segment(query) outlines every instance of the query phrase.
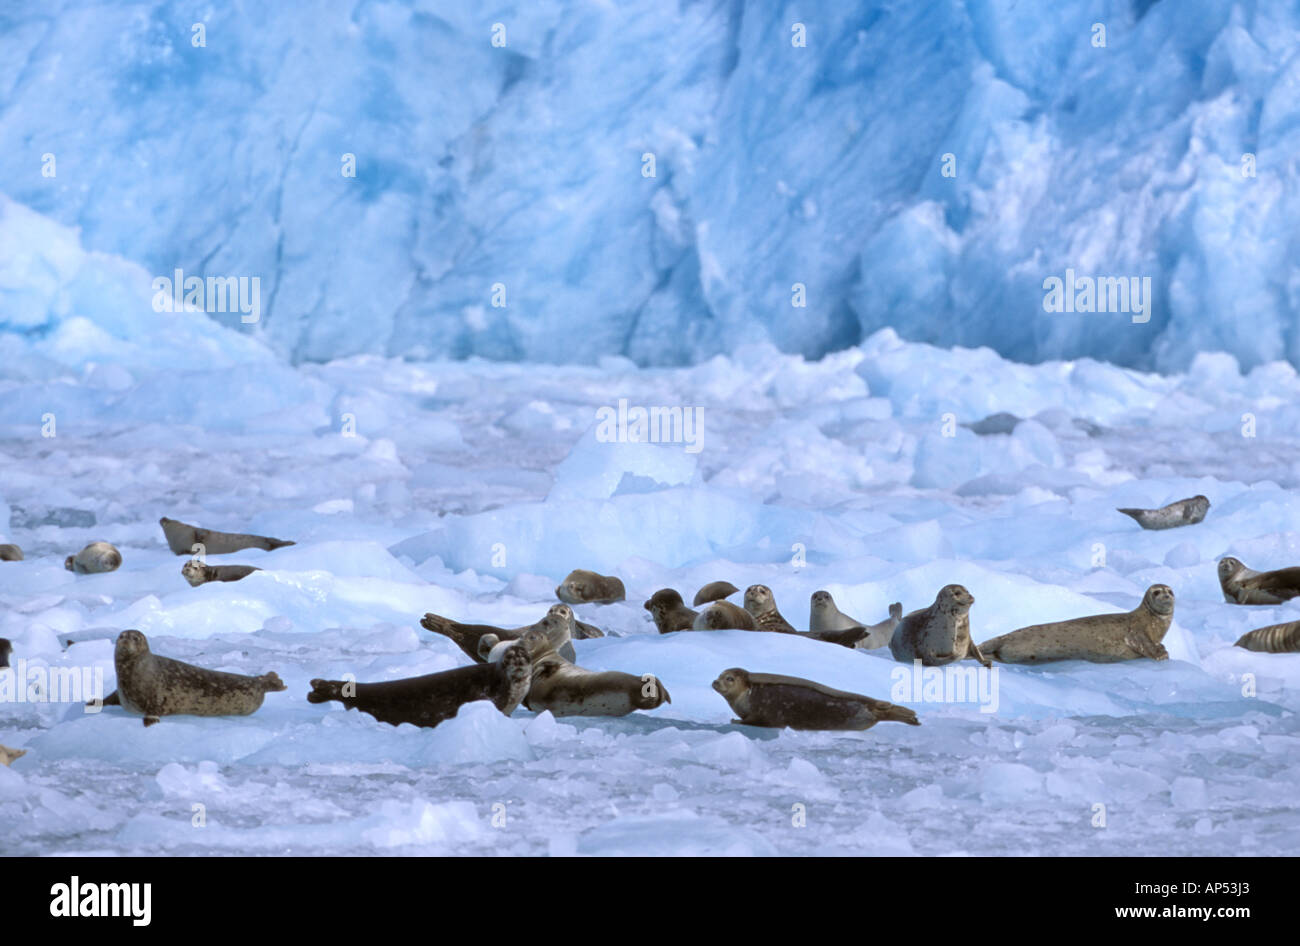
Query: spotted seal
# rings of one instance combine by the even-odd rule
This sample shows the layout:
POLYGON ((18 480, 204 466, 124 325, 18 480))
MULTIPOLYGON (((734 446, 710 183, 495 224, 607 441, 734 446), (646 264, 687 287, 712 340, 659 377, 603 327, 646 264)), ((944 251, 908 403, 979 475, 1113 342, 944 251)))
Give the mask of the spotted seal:
POLYGON ((591 571, 578 569, 571 572, 556 589, 556 596, 563 602, 570 605, 589 603, 607 604, 625 600, 625 589, 621 580, 612 576, 603 576, 591 571))
POLYGON ((750 672, 741 668, 732 668, 723 672, 711 685, 722 695, 739 718, 732 722, 754 726, 803 730, 867 730, 880 721, 894 721, 920 726, 915 712, 911 709, 856 693, 837 690, 803 678, 750 672))
POLYGON ((567 660, 577 660, 571 641, 576 621, 572 610, 568 605, 558 604, 552 606, 545 617, 537 623, 520 628, 505 628, 488 625, 464 624, 433 613, 426 613, 420 623, 427 630, 450 638, 470 657, 479 662, 486 660, 486 654, 480 650, 480 641, 486 634, 495 638, 488 650, 497 642, 520 639, 526 631, 534 628, 543 629, 551 639, 558 653, 567 660))
POLYGON ((1193 497, 1177 501, 1157 509, 1125 508, 1118 508, 1117 511, 1132 518, 1146 530, 1162 530, 1200 523, 1204 520, 1210 506, 1209 500, 1202 494, 1193 497))
POLYGON ((237 581, 261 569, 254 566, 233 564, 229 565, 207 565, 192 559, 182 566, 182 574, 191 586, 195 587, 210 582, 232 582, 237 581))
POLYGON ((624 716, 635 710, 650 710, 672 700, 668 691, 653 674, 636 675, 615 671, 596 672, 578 666, 560 657, 542 633, 531 629, 524 636, 533 655, 533 675, 525 706, 535 712, 549 711, 555 716, 624 716))
POLYGON ((115 570, 123 563, 120 551, 108 542, 98 541, 89 544, 74 556, 67 556, 64 568, 77 574, 90 574, 110 572, 115 570))
POLYGON ((153 654, 145 635, 137 630, 125 630, 118 637, 115 648, 116 691, 104 700, 105 705, 119 705, 132 714, 144 716, 144 726, 151 726, 166 715, 219 716, 250 715, 261 707, 266 693, 284 691, 286 687, 274 671, 255 677, 207 669, 153 654))
POLYGON ((269 551, 296 544, 292 541, 250 534, 230 533, 207 529, 164 517, 159 520, 169 547, 175 555, 194 555, 196 545, 201 545, 204 555, 225 554, 252 548, 269 551))
POLYGON ((839 610, 830 592, 820 589, 811 595, 809 626, 812 631, 827 631, 846 630, 858 626, 864 627, 868 633, 854 645, 858 649, 876 649, 887 646, 902 618, 902 605, 898 601, 889 606, 889 618, 877 624, 865 624, 845 614, 839 610))
POLYGON ((973 595, 961 585, 951 584, 941 588, 932 606, 909 613, 895 630, 889 643, 889 648, 895 660, 909 663, 919 658, 925 666, 938 666, 969 658, 975 659, 988 668, 991 664, 971 638, 969 627, 969 611, 974 601, 973 595))
POLYGON ((1244 635, 1234 645, 1255 652, 1277 653, 1300 652, 1300 620, 1264 627, 1251 631, 1244 635))
POLYGON ((1229 603, 1245 605, 1270 605, 1279 604, 1300 595, 1300 567, 1289 567, 1273 571, 1261 572, 1248 568, 1238 559, 1228 556, 1218 562, 1218 577, 1225 600, 1229 603))
POLYGON ((1083 660, 1100 663, 1109 663, 1144 658, 1158 661, 1168 659, 1168 653, 1162 642, 1171 624, 1174 611, 1175 597, 1171 588, 1163 584, 1153 584, 1147 590, 1140 604, 1133 611, 1096 615, 1022 628, 983 642, 979 649, 989 658, 1006 663, 1032 664, 1066 660, 1083 660))

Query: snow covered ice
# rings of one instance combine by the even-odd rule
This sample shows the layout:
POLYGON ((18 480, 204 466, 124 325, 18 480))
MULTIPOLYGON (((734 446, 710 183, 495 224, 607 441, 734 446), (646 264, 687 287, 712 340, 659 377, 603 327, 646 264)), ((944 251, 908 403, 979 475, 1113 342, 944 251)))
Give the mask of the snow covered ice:
POLYGON ((113 690, 113 636, 138 627, 158 654, 224 671, 279 674, 288 687, 247 718, 170 717, 147 729, 119 708, 42 701, 0 702, 0 743, 28 753, 0 772, 3 854, 1294 854, 1300 847, 1300 654, 1262 655, 1231 646, 1246 630, 1300 618, 1300 604, 1239 608, 1223 603, 1214 562, 1231 553, 1258 570, 1300 564, 1300 358, 1294 228, 1300 205, 1294 50, 1300 15, 1293 3, 1063 1, 1049 23, 1021 3, 813 4, 807 61, 788 59, 790 10, 781 5, 645 2, 567 13, 565 3, 361 5, 351 18, 307 18, 273 4, 256 32, 219 5, 208 26, 241 40, 234 88, 230 47, 190 48, 188 10, 123 2, 95 4, 96 30, 70 4, 48 19, 0 13, 1 139, 0 202, 0 541, 22 545, 23 562, 0 562, 0 633, 38 673, 76 669, 113 690), (976 642, 1025 625, 1133 608, 1157 581, 1178 595, 1166 662, 997 667, 996 705, 908 698, 923 724, 838 733, 743 728, 710 683, 726 667, 793 675, 890 700, 904 670, 887 654, 745 631, 659 635, 641 603, 662 586, 684 594, 717 579, 770 586, 784 615, 803 626, 814 590, 866 622, 927 606, 945 583, 969 587, 976 642), (513 628, 539 620, 574 567, 621 577, 627 601, 574 609, 608 636, 573 642, 582 667, 658 675, 673 702, 619 719, 557 718, 474 703, 431 731, 305 701, 310 678, 398 679, 466 665, 456 645, 419 627, 424 612, 513 628), (160 517, 296 540, 295 546, 219 557, 263 569, 240 581, 189 587, 157 524, 160 517), (1153 316, 1045 314, 1040 280, 1074 262, 1083 270, 1155 276, 1153 316), (151 279, 207 261, 208 272, 262 274, 263 320, 153 309, 151 279), (624 401, 633 408, 699 408, 698 444, 606 441, 598 418, 624 401), (1145 532, 1115 507, 1156 507, 1200 493, 1213 503, 1201 525, 1145 532), (125 556, 116 572, 74 577, 62 560, 92 540, 110 540, 125 556), (1106 70, 1069 36, 1098 17, 1112 23, 1106 70), (947 150, 964 155, 955 183, 924 178, 947 150), (337 155, 352 149, 366 171, 341 191, 337 155), (480 40, 497 19, 511 24, 505 56, 480 40), (1234 173, 1248 150, 1261 166, 1248 197, 1234 173), (59 177, 43 182, 33 171, 46 149, 59 155, 59 177), (786 310, 796 278, 811 290, 807 314, 786 310), (506 309, 487 303, 496 280, 510 287, 506 309), (658 153, 659 177, 640 176, 645 151, 658 153), (675 51, 646 68, 646 46, 675 51), (935 41, 932 16, 957 24, 935 41))

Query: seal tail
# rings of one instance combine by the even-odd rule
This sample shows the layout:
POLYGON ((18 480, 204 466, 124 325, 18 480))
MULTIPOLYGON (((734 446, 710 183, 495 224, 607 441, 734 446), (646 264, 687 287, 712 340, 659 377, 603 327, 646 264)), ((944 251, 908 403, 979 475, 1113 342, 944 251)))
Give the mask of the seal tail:
POLYGON ((282 540, 275 538, 268 538, 267 541, 268 551, 297 544, 292 540, 282 540))
POLYGON ((257 678, 262 682, 264 687, 267 692, 278 692, 286 690, 286 686, 275 672, 268 672, 257 678))
POLYGON ((320 679, 313 679, 309 682, 312 689, 307 696, 308 702, 317 704, 329 701, 344 701, 342 693, 343 682, 320 679))
POLYGON ((1117 511, 1131 517, 1136 521, 1141 522, 1141 516, 1146 510, 1134 508, 1117 508, 1117 511))
POLYGON ((901 602, 894 602, 889 607, 889 615, 891 620, 896 621, 901 621, 903 614, 903 610, 901 602))

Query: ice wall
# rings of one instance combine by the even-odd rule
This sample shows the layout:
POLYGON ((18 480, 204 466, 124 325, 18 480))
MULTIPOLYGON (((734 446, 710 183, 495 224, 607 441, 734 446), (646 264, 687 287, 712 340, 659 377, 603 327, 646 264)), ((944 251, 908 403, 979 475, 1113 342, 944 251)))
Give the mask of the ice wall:
MULTIPOLYGON (((644 364, 690 363, 765 336, 784 350, 818 357, 892 325, 904 339, 992 348, 1017 361, 1090 356, 1148 369, 1185 370, 1198 350, 1228 350, 1246 368, 1281 357, 1300 364, 1300 55, 1300 6, 1292 0, 1064 0, 1046 5, 997 0, 762 2, 356 2, 313 5, 52 0, 0 7, 0 192, 60 224, 80 228, 84 247, 139 262, 144 278, 173 273, 261 278, 263 318, 250 326, 231 313, 212 317, 263 337, 291 360, 324 360, 359 353, 587 362, 618 353, 644 364), (1151 277, 1150 317, 1043 311, 1045 277, 1079 275, 1151 277), (805 286, 806 307, 792 306, 794 283, 805 286), (355 177, 344 177, 345 154, 355 156, 355 177), (1243 155, 1253 155, 1255 176, 1243 176, 1243 155)), ((51 333, 67 315, 0 286, 0 332, 51 333)))

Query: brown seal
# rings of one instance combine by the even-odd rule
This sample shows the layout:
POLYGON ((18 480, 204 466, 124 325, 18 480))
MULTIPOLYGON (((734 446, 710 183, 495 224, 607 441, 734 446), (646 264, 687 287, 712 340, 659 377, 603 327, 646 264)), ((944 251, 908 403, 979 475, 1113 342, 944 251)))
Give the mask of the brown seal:
POLYGON ((175 555, 194 555, 196 545, 201 545, 203 554, 226 554, 246 549, 255 548, 269 551, 296 544, 292 541, 249 534, 229 533, 206 529, 164 517, 159 520, 162 527, 169 547, 175 555))
POLYGON ((1164 584, 1154 584, 1148 588, 1141 603, 1133 611, 1096 615, 1019 629, 981 643, 980 649, 985 655, 1000 662, 1028 664, 1067 660, 1082 660, 1105 663, 1145 658, 1159 661, 1168 659, 1168 653, 1162 642, 1172 622, 1175 600, 1173 590, 1164 584))
POLYGON ((693 630, 721 630, 728 629, 753 630, 757 629, 753 616, 746 610, 728 601, 720 600, 712 603, 698 614, 693 624, 693 630))
POLYGON ((723 672, 711 685, 722 695, 739 718, 732 722, 755 726, 801 730, 867 730, 880 721, 896 721, 920 726, 915 712, 907 708, 859 694, 833 689, 813 681, 795 677, 749 672, 740 668, 732 668, 723 672))
POLYGON ((394 726, 404 723, 430 728, 456 715, 463 704, 488 699, 507 717, 515 710, 528 692, 532 674, 529 640, 509 642, 498 662, 477 664, 422 676, 377 683, 358 683, 347 681, 313 679, 307 699, 311 704, 337 700, 348 709, 357 709, 394 726))
POLYGON ((1118 508, 1117 511, 1132 518, 1146 530, 1162 530, 1199 523, 1204 520, 1210 506, 1209 500, 1203 494, 1190 498, 1177 501, 1157 509, 1118 508))
POLYGON ((656 592, 642 605, 653 617, 656 627, 661 634, 692 629, 695 620, 698 615, 696 611, 686 607, 680 594, 676 590, 666 588, 656 592))
POLYGON ((24 557, 21 548, 15 544, 0 544, 0 561, 22 561, 24 557))
POLYGON ((150 726, 167 715, 219 716, 250 715, 261 707, 266 693, 286 690, 277 674, 270 672, 257 677, 210 670, 152 654, 146 636, 138 630, 125 630, 118 637, 115 649, 115 665, 118 689, 104 701, 106 705, 120 705, 130 713, 144 716, 144 726, 150 726))
POLYGON ((1234 645, 1251 651, 1273 653, 1300 652, 1300 620, 1264 627, 1249 632, 1241 637, 1234 645))
POLYGON ((635 710, 649 710, 671 701, 668 692, 653 674, 636 675, 615 671, 594 672, 577 666, 559 656, 542 633, 531 629, 524 637, 529 644, 533 657, 532 683, 525 701, 527 708, 535 712, 549 711, 555 716, 624 716, 635 710))
POLYGON ((0 744, 0 765, 9 766, 14 761, 26 754, 28 750, 22 749, 13 749, 0 744))
POLYGON ((708 583, 698 590, 693 601, 694 607, 724 599, 737 592, 738 588, 729 582, 720 580, 708 583))
POLYGON ((616 577, 600 575, 594 572, 580 569, 572 571, 556 589, 556 595, 563 602, 570 605, 586 603, 595 603, 606 604, 625 600, 625 590, 622 581, 616 577))
POLYGON ((1218 564, 1218 576, 1225 599, 1229 603, 1248 605, 1270 605, 1279 604, 1300 595, 1300 567, 1290 567, 1272 571, 1259 572, 1245 566, 1240 560, 1230 556, 1222 559, 1218 564))
POLYGON ((771 591, 766 585, 751 585, 744 593, 744 608, 753 616, 757 631, 793 632, 796 628, 783 617, 777 608, 771 591))
POLYGON ((876 649, 887 646, 895 630, 902 619, 902 605, 898 601, 889 606, 889 618, 877 624, 865 624, 841 612, 828 591, 820 590, 811 595, 809 626, 812 631, 840 631, 863 626, 868 633, 854 645, 858 649, 876 649))
POLYGON ((65 560, 65 569, 78 574, 89 574, 110 572, 117 569, 123 563, 120 551, 110 543, 99 541, 88 544, 74 556, 68 556, 65 560))
POLYGON ((242 565, 205 565, 193 559, 185 563, 182 568, 182 574, 191 586, 195 587, 210 582, 230 582, 237 581, 260 569, 254 566, 242 565))
POLYGON ((895 660, 908 663, 920 658, 924 666, 938 666, 969 658, 975 659, 988 668, 991 664, 971 638, 969 627, 969 610, 975 599, 962 585, 950 584, 941 589, 932 605, 908 614, 893 633, 889 646, 895 660))
POLYGON ((526 631, 536 628, 545 631, 559 655, 570 661, 577 659, 571 641, 577 623, 572 610, 567 604, 552 605, 545 618, 535 624, 519 628, 504 628, 488 625, 463 624, 433 613, 426 613, 420 623, 427 630, 448 637, 475 661, 484 662, 488 652, 497 642, 521 639, 526 631), (486 636, 494 638, 485 650, 480 647, 481 640, 486 636))

